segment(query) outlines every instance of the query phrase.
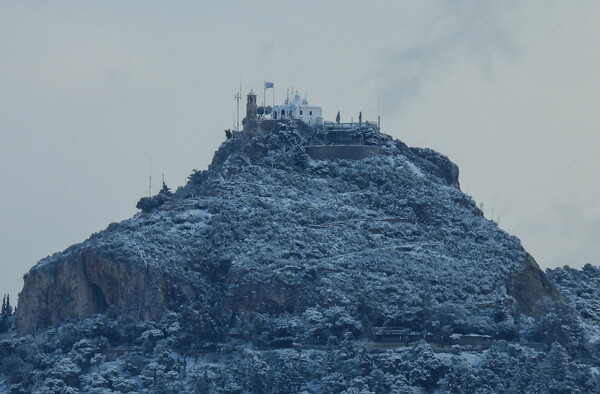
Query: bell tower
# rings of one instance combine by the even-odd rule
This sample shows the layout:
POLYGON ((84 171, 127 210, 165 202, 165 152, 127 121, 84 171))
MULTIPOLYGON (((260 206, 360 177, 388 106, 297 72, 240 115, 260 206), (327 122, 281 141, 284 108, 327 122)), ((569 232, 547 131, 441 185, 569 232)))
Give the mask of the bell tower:
POLYGON ((248 94, 247 96, 246 115, 246 119, 252 119, 257 118, 257 97, 255 93, 254 93, 252 89, 248 94))

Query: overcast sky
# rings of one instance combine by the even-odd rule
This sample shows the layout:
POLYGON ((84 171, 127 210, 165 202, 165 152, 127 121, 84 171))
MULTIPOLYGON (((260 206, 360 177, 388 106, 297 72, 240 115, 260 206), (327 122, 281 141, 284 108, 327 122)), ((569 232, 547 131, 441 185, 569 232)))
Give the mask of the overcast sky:
POLYGON ((471 195, 508 232, 517 236, 542 267, 600 265, 600 160, 600 1, 302 1, 293 2, 174 1, 20 2, 0 0, 0 162, 2 191, 0 198, 0 292, 16 297, 22 286, 22 275, 41 258, 79 242, 112 223, 132 216, 138 199, 147 194, 151 160, 154 192, 158 190, 162 172, 169 187, 181 186, 192 169, 205 169, 225 136, 223 129, 233 127, 235 96, 241 78, 243 96, 253 87, 262 102, 262 82, 275 82, 275 101, 281 101, 291 85, 313 104, 322 106, 325 119, 333 119, 339 109, 345 122, 362 111, 364 119, 376 119, 379 107, 383 131, 411 146, 432 147, 459 165, 462 190, 471 195))

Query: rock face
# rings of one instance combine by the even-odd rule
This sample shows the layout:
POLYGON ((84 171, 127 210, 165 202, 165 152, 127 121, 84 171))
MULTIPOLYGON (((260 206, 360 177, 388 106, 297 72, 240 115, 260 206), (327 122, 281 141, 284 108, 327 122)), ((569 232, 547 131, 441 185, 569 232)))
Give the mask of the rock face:
POLYGON ((94 314, 107 312, 109 306, 114 306, 125 319, 130 320, 148 319, 153 320, 159 318, 164 309, 165 295, 165 283, 160 272, 149 266, 133 261, 116 261, 108 259, 89 249, 77 248, 67 255, 47 263, 43 261, 27 274, 20 298, 26 312, 17 314, 17 325, 22 331, 29 332, 44 326, 58 324, 68 319, 81 319, 94 314))
POLYGON ((527 255, 523 271, 513 279, 512 288, 508 291, 517 301, 526 314, 532 312, 536 302, 543 297, 549 297, 556 300, 560 298, 560 294, 554 285, 550 282, 546 276, 541 270, 532 256, 527 255))
POLYGON ((207 171, 191 174, 189 182, 158 208, 111 226, 80 244, 40 261, 26 276, 24 288, 20 294, 17 327, 24 332, 99 313, 113 314, 124 321, 157 320, 167 311, 182 313, 182 324, 197 324, 208 335, 227 335, 231 330, 269 344, 276 332, 322 344, 330 335, 348 331, 359 337, 370 337, 375 326, 403 327, 409 330, 475 333, 505 337, 513 336, 512 316, 519 312, 530 313, 534 304, 543 297, 558 298, 558 293, 517 240, 484 218, 470 197, 459 191, 458 168, 445 157, 431 150, 412 148, 370 129, 364 140, 377 147, 380 154, 360 160, 315 161, 307 155, 307 148, 324 143, 324 137, 317 131, 291 123, 269 124, 269 130, 251 129, 224 142, 207 171), (300 335, 300 326, 314 328, 300 335))

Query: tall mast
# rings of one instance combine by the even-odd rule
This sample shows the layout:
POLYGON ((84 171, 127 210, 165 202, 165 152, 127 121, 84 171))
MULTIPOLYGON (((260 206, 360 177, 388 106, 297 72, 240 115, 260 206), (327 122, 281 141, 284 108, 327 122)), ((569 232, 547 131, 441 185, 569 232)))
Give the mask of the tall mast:
POLYGON ((377 123, 378 131, 381 131, 380 126, 380 97, 378 94, 378 98, 377 107, 378 105, 377 111, 378 115, 377 118, 377 123))
POLYGON ((239 107, 241 96, 241 81, 240 83, 240 89, 233 98, 236 99, 237 103, 237 126, 236 128, 239 133, 239 107))

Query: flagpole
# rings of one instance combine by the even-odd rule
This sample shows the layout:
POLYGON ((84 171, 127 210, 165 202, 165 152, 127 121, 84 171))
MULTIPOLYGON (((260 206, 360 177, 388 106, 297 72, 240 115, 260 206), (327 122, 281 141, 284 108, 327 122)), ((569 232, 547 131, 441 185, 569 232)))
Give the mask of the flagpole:
POLYGON ((263 109, 264 109, 263 113, 266 114, 266 89, 273 89, 273 94, 272 92, 273 97, 273 101, 272 108, 273 110, 274 104, 274 83, 272 82, 268 82, 264 81, 263 100, 263 109))

